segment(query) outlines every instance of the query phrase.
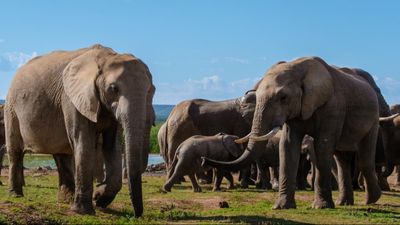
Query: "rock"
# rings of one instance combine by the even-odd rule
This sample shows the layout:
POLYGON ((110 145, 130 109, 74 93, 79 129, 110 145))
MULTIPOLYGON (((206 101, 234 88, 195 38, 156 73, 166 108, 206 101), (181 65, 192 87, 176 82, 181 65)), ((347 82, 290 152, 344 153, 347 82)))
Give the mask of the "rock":
POLYGON ((160 163, 158 164, 152 164, 148 166, 147 165, 146 172, 153 172, 162 171, 166 169, 166 167, 165 163, 160 163))
POLYGON ((221 201, 220 203, 219 201, 219 207, 222 208, 229 208, 229 204, 225 201, 221 201))

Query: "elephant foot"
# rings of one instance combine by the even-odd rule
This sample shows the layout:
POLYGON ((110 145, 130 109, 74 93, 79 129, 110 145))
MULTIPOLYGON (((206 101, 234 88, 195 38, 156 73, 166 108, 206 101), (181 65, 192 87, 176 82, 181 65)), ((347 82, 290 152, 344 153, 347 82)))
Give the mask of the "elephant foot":
POLYGON ((211 190, 214 192, 218 192, 221 191, 221 188, 219 187, 215 187, 211 190))
POLYGON ((102 184, 97 187, 93 197, 96 202, 96 206, 98 207, 105 208, 113 201, 117 193, 118 192, 114 193, 112 191, 108 190, 107 191, 107 186, 106 184, 102 184))
POLYGON ((312 205, 312 208, 317 209, 331 208, 335 208, 335 206, 333 202, 334 201, 328 201, 320 199, 315 199, 312 205))
POLYGON ((365 204, 372 204, 378 201, 381 195, 381 190, 379 189, 375 190, 377 191, 373 191, 367 192, 367 194, 365 204))
POLYGON ((211 184, 212 182, 212 181, 205 179, 200 178, 198 181, 200 184, 211 184))
POLYGON ((60 187, 58 193, 58 201, 62 203, 71 203, 73 201, 74 195, 74 189, 68 188, 67 186, 63 185, 61 186, 60 187))
POLYGON ((242 180, 240 184, 240 187, 244 189, 247 189, 249 186, 250 185, 246 182, 242 180))
POLYGON ((263 182, 257 181, 255 185, 257 189, 271 189, 272 187, 271 183, 267 182, 263 182))
POLYGON ((163 186, 163 190, 167 192, 171 192, 171 185, 164 184, 166 185, 163 186))
POLYGON ((273 182, 272 185, 272 189, 275 190, 279 190, 279 183, 277 182, 273 182))
POLYGON ((335 204, 338 205, 342 205, 340 206, 347 205, 354 205, 354 199, 352 198, 348 198, 340 197, 336 200, 335 204))
POLYGON ((196 187, 193 187, 193 192, 202 192, 202 190, 200 186, 196 187))
POLYGON ((394 185, 394 186, 399 187, 400 187, 400 181, 397 181, 394 185))
POLYGON ((24 196, 22 191, 20 191, 10 190, 9 195, 12 197, 19 198, 24 196))
POLYGON ((93 206, 90 202, 90 204, 84 204, 86 205, 80 204, 76 204, 74 203, 71 207, 71 211, 72 211, 79 214, 86 215, 95 215, 95 209, 94 211, 93 206))
POLYGON ((233 184, 229 184, 227 187, 227 189, 231 190, 236 188, 235 187, 233 184))
POLYGON ((272 209, 276 210, 279 209, 288 209, 292 208, 294 209, 296 208, 296 204, 294 200, 288 200, 284 197, 279 197, 279 198, 275 203, 272 209))

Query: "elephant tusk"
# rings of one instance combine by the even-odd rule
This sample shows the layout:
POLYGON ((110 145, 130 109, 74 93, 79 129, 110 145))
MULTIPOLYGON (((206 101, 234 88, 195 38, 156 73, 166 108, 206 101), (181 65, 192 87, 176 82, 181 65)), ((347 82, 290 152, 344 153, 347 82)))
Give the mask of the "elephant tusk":
POLYGON ((251 131, 249 134, 244 137, 234 140, 235 143, 238 144, 242 144, 248 141, 251 135, 251 131))
POLYGON ((391 121, 395 118, 400 115, 399 113, 397 113, 390 116, 386 117, 381 117, 379 118, 379 122, 386 122, 391 121))
POLYGON ((270 132, 265 135, 261 136, 251 136, 250 139, 254 140, 256 142, 262 141, 266 141, 274 136, 280 129, 280 127, 277 127, 273 128, 270 132))

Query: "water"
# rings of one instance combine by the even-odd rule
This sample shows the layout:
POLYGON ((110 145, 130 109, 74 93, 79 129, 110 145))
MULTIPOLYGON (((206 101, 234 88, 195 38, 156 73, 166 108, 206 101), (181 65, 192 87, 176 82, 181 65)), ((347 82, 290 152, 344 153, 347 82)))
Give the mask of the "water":
MULTIPOLYGON (((54 169, 56 168, 56 166, 53 158, 51 155, 39 154, 41 155, 30 154, 26 154, 24 158, 24 167, 27 168, 34 169, 32 168, 44 167, 48 167, 48 166, 54 169)), ((148 165, 161 163, 165 161, 163 159, 160 155, 156 154, 150 154, 149 156, 148 165)), ((8 160, 6 154, 4 162, 4 165, 8 165, 8 160)))

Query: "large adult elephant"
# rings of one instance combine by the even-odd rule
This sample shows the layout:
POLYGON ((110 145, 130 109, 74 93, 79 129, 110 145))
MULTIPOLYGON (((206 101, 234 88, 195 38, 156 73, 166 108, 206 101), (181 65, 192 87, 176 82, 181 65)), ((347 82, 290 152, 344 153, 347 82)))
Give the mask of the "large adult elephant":
POLYGON ((394 117, 400 113, 400 105, 396 104, 391 106, 390 109, 392 114, 394 118, 382 119, 380 123, 383 128, 383 133, 385 133, 387 138, 385 141, 385 155, 387 159, 387 166, 383 172, 383 176, 387 177, 393 173, 395 165, 400 165, 400 147, 399 149, 400 143, 400 117, 394 117))
POLYGON ((160 152, 164 159, 169 170, 176 151, 179 145, 188 138, 195 135, 200 135, 211 136, 221 132, 228 134, 239 136, 245 136, 250 130, 255 104, 255 90, 247 91, 244 96, 236 99, 221 101, 212 101, 201 99, 186 100, 176 105, 170 114, 166 122, 161 127, 158 134, 158 140, 160 152))
MULTIPOLYGON (((6 145, 10 156, 10 193, 17 196, 23 196, 22 184, 23 180, 23 153, 26 149, 36 153, 46 153, 65 157, 58 157, 62 160, 73 154, 75 163, 75 190, 68 190, 74 193, 74 199, 71 210, 84 214, 95 214, 92 203, 93 189, 93 175, 96 144, 100 133, 103 138, 103 146, 102 151, 105 161, 106 176, 103 183, 99 185, 95 194, 97 206, 106 207, 114 198, 122 186, 121 171, 121 154, 118 141, 118 136, 124 134, 126 159, 128 170, 128 182, 132 204, 135 212, 135 216, 141 216, 143 211, 141 175, 146 166, 149 134, 151 124, 146 123, 150 118, 154 88, 151 75, 148 68, 141 60, 130 54, 120 54, 109 48, 98 45, 73 51, 56 51, 33 59, 19 69, 13 80, 6 99, 5 110, 6 145), (119 126, 123 132, 117 132, 119 126)), ((60 187, 64 184, 63 177, 67 177, 71 174, 60 174, 60 187)), ((67 162, 56 165, 67 165, 67 162)), ((70 172, 71 168, 63 168, 70 172)))
MULTIPOLYGON (((302 140, 307 133, 314 138, 316 165, 315 197, 312 208, 334 208, 331 191, 331 168, 333 153, 338 160, 338 173, 347 182, 352 182, 349 170, 348 152, 357 152, 359 166, 365 178, 366 188, 366 204, 377 202, 381 195, 375 172, 375 150, 378 131, 378 121, 379 113, 377 96, 373 88, 363 79, 348 74, 329 65, 319 57, 303 57, 290 62, 282 62, 275 65, 268 70, 256 91, 256 106, 251 133, 243 139, 250 139, 247 149, 239 159, 231 162, 219 162, 206 159, 204 163, 215 166, 234 167, 244 164, 257 157, 259 153, 254 150, 282 127, 283 132, 280 144, 279 196, 273 209, 290 208, 295 208, 296 204, 294 199, 296 178, 302 140)), ((353 192, 347 190, 340 193, 337 202, 344 205, 353 199, 353 192)))

